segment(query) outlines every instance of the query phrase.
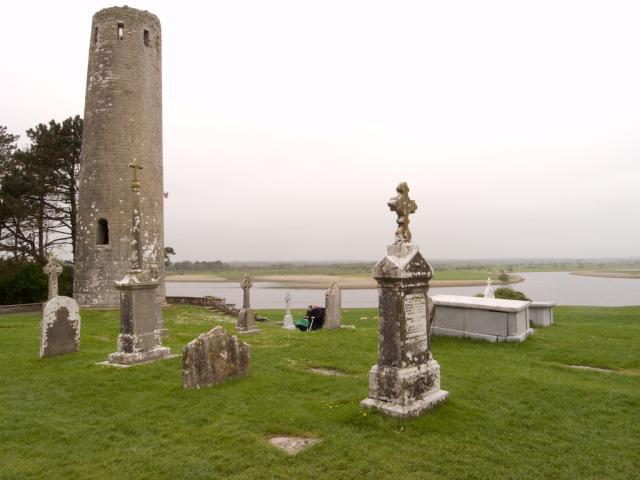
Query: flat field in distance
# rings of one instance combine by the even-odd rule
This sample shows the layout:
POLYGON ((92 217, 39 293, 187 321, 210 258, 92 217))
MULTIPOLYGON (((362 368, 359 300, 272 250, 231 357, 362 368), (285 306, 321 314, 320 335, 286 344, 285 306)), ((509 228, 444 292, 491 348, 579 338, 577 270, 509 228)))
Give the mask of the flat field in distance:
MULTIPOLYGON (((465 339, 436 337, 433 342, 433 356, 441 364, 442 387, 451 393, 447 404, 407 422, 363 410, 358 403, 367 396, 369 369, 377 360, 377 310, 369 309, 344 310, 343 323, 357 327, 309 333, 282 330, 277 324, 285 312, 273 310, 257 312, 271 320, 260 324, 262 334, 241 337, 252 346, 252 371, 247 377, 199 390, 184 390, 181 385, 181 357, 126 369, 96 366, 115 350, 119 324, 119 311, 82 311, 81 352, 42 360, 38 359, 39 314, 0 315, 0 478, 150 478, 313 479, 578 478, 637 478, 640 465, 640 308, 595 308, 557 307, 555 325, 537 331, 522 344, 495 344, 465 339), (322 442, 292 457, 266 443, 274 435, 313 436, 322 442), (333 369, 343 376, 323 376, 309 371, 313 368, 333 369), (574 366, 596 367, 607 371, 579 369, 574 366)), ((197 307, 171 306, 164 311, 169 334, 164 342, 178 355, 187 342, 218 324, 233 332, 234 320, 197 307)))
POLYGON ((598 277, 617 278, 633 278, 640 279, 640 269, 603 269, 601 270, 588 270, 572 272, 575 275, 598 277))
MULTIPOLYGON (((248 273, 254 281, 275 282, 286 288, 328 288, 333 282, 337 282, 341 288, 376 288, 376 284, 372 276, 371 270, 361 270, 343 269, 336 267, 332 269, 326 268, 306 268, 274 269, 248 268, 244 270, 202 271, 168 271, 166 280, 172 282, 240 282, 244 273, 248 273)), ((489 270, 452 269, 440 270, 436 269, 432 286, 459 286, 484 285, 489 276, 495 285, 520 282, 522 278, 513 274, 509 275, 509 281, 504 283, 497 279, 501 272, 489 270)))

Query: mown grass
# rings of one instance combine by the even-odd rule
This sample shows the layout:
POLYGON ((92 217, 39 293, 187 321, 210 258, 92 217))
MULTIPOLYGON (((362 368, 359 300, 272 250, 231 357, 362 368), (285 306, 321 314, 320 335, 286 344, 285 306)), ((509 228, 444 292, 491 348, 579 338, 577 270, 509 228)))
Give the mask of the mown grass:
MULTIPOLYGON (((374 310, 346 310, 343 322, 358 328, 305 333, 281 330, 275 323, 283 311, 260 311, 273 321, 261 323, 262 334, 242 337, 252 345, 252 371, 248 377, 201 390, 182 390, 180 357, 123 370, 94 365, 114 350, 119 321, 117 311, 83 311, 81 353, 38 360, 38 314, 0 316, 0 478, 218 478, 257 479, 288 478, 340 479, 451 478, 639 478, 640 463, 640 308, 560 308, 556 310, 556 325, 540 330, 523 344, 493 344, 453 338, 435 338, 432 350, 442 369, 442 386, 451 393, 448 403, 414 420, 402 421, 362 410, 358 404, 367 394, 367 373, 377 356, 377 331, 374 310), (323 442, 291 458, 265 442, 271 434, 314 435, 323 442), (309 367, 328 367, 342 370, 347 376, 323 376, 307 372, 309 367), (566 365, 589 365, 614 370, 610 373, 571 369, 566 365)), ((231 330, 234 324, 197 307, 168 307, 164 313, 169 334, 165 342, 178 354, 186 342, 217 324, 231 330)))

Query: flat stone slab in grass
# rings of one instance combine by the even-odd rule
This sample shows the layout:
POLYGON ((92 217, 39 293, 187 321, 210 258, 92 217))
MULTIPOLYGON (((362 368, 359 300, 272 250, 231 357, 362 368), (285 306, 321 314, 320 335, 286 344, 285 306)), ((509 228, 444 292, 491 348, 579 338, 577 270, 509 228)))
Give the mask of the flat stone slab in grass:
POLYGON ((584 365, 567 365, 567 367, 574 369, 602 372, 607 373, 614 373, 615 371, 610 369, 604 368, 595 367, 584 365))
POLYGON ((294 455, 320 442, 322 440, 315 438, 283 436, 277 436, 275 437, 271 437, 268 441, 274 446, 283 450, 290 455, 294 455))
POLYGON ((341 371, 335 369, 327 368, 309 368, 308 371, 312 373, 317 374, 328 376, 346 376, 347 374, 341 371))
POLYGON ((173 354, 159 359, 154 359, 146 361, 130 364, 124 364, 112 363, 108 361, 103 361, 95 364, 99 366, 104 366, 118 368, 127 368, 139 366, 148 364, 153 363, 159 360, 165 360, 175 358, 180 355, 173 354))
POLYGON ((200 335, 183 348, 183 388, 197 388, 217 384, 232 378, 242 377, 248 374, 250 369, 250 346, 246 343, 240 341, 237 336, 232 335, 219 325, 208 332, 200 335))

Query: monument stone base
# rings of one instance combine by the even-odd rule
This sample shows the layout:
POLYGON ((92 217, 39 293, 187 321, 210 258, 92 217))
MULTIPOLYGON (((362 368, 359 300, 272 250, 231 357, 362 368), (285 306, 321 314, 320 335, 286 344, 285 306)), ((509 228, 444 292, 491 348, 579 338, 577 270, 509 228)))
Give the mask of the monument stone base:
POLYGON ((111 365, 125 366, 146 363, 167 358, 171 356, 170 348, 162 346, 162 331, 164 327, 162 323, 158 321, 157 313, 155 308, 156 292, 159 285, 156 280, 149 280, 150 271, 132 270, 126 274, 124 279, 114 286, 121 292, 121 305, 120 312, 121 322, 120 333, 117 340, 117 351, 109 355, 107 363, 111 365))
POLYGON ((261 330, 256 326, 255 321, 255 312, 251 309, 246 309, 242 308, 239 313, 239 317, 237 322, 236 329, 239 334, 245 334, 260 333, 261 330))
POLYGON ((291 314, 287 315, 285 315, 282 328, 290 330, 295 330, 296 328, 294 324, 293 323, 293 318, 291 314))
POLYGON ((114 352, 108 356, 108 363, 122 365, 133 365, 142 363, 146 363, 167 358, 172 356, 170 348, 166 347, 157 347, 153 349, 135 352, 114 352))
POLYGON ((369 374, 369 397, 360 403, 364 408, 374 408, 380 410, 389 415, 400 417, 410 417, 419 415, 424 411, 432 408, 447 399, 448 392, 440 389, 440 366, 435 360, 430 360, 426 365, 422 365, 403 368, 398 368, 373 366, 369 374))
POLYGON ((448 397, 448 392, 443 390, 438 391, 419 399, 408 405, 399 405, 394 403, 368 398, 362 401, 361 406, 370 409, 376 409, 381 411, 386 414, 397 417, 406 418, 417 416, 425 411, 433 408, 440 403, 445 401, 448 397))

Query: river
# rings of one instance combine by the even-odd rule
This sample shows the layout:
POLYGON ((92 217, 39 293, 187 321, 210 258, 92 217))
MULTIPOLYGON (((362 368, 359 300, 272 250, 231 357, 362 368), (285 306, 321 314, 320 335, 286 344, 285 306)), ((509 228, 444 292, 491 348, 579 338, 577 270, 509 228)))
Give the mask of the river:
MULTIPOLYGON (((524 292, 528 297, 538 301, 554 301, 561 305, 612 306, 640 305, 640 279, 589 277, 572 275, 567 272, 526 272, 517 274, 524 278, 524 282, 512 285, 514 289, 524 292)), ((279 287, 277 283, 255 282, 251 292, 251 302, 253 307, 259 309, 284 308, 284 296, 288 290, 292 296, 291 308, 304 308, 311 303, 324 304, 324 290, 312 289, 287 289, 279 287)), ((199 296, 211 295, 226 298, 228 302, 240 306, 242 301, 242 291, 238 282, 201 283, 191 282, 166 282, 166 289, 169 296, 199 296)), ((362 289, 352 290, 344 289, 342 293, 342 308, 376 307, 378 299, 376 289, 362 289)), ((471 296, 484 291, 484 286, 473 287, 442 287, 429 289, 431 295, 445 294, 466 295, 471 296)))

